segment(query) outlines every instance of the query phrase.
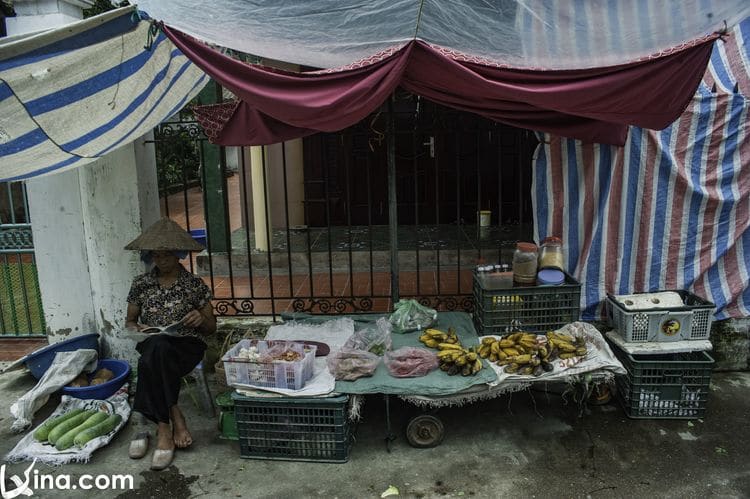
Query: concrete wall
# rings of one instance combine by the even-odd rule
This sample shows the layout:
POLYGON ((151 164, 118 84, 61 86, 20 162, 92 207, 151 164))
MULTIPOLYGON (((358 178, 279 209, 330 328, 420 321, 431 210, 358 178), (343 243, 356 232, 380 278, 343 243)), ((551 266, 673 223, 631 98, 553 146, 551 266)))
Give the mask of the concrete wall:
POLYGON ((144 144, 145 137, 117 150, 92 164, 69 172, 28 180, 27 186, 41 291, 50 342, 56 342, 74 335, 95 332, 101 333, 105 354, 130 360, 134 358, 134 343, 119 338, 125 322, 127 292, 134 276, 145 270, 137 252, 123 250, 125 245, 159 217, 158 197, 152 144, 144 144))

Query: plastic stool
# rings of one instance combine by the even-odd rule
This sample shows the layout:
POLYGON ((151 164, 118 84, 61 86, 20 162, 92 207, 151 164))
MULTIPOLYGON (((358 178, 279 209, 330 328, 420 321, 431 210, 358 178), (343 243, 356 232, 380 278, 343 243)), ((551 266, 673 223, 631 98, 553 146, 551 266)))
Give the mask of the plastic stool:
POLYGON ((198 363, 190 374, 195 379, 198 394, 197 399, 193 396, 192 388, 188 386, 191 391, 191 396, 198 407, 207 415, 213 417, 216 415, 213 400, 209 389, 208 382, 203 367, 203 363, 202 361, 198 363))

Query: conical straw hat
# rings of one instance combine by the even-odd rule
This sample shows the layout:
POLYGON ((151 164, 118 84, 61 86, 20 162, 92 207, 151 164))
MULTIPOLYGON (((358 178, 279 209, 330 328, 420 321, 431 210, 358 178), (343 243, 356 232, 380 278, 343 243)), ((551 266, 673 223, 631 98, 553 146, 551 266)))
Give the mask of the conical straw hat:
POLYGON ((175 222, 167 218, 163 218, 158 221, 146 229, 142 234, 125 246, 127 250, 169 251, 173 250, 194 251, 200 251, 205 248, 193 239, 188 232, 187 232, 175 222))

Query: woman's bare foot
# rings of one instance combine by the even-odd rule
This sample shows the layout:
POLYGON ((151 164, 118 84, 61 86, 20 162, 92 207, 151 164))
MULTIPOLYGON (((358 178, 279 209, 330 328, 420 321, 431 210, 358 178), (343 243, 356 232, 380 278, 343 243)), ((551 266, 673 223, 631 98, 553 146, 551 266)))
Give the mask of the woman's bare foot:
POLYGON ((172 422, 173 438, 174 445, 179 448, 188 448, 192 443, 192 436, 188 430, 184 416, 177 405, 174 405, 170 410, 170 414, 172 422))
POLYGON ((173 450, 175 446, 175 443, 172 436, 172 429, 169 423, 159 423, 157 431, 157 449, 166 450, 173 450))

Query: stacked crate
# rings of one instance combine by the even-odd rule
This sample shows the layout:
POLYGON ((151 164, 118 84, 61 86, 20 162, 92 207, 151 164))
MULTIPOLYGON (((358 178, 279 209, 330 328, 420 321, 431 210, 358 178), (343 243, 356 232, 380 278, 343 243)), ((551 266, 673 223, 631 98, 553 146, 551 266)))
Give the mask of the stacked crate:
POLYGON ((709 337, 714 308, 713 304, 687 291, 681 290, 607 297, 607 311, 610 324, 615 329, 607 334, 615 354, 625 367, 627 374, 616 376, 618 397, 627 415, 632 418, 655 419, 659 418, 678 419, 695 419, 704 417, 707 402, 711 374, 714 361, 707 352, 711 347, 709 337))
POLYGON ((528 286, 513 285, 511 276, 509 284, 495 285, 493 275, 475 271, 473 276, 474 320, 477 331, 480 335, 502 335, 519 330, 537 333, 545 333, 580 319, 580 284, 572 276, 565 274, 565 283, 558 285, 528 286))

